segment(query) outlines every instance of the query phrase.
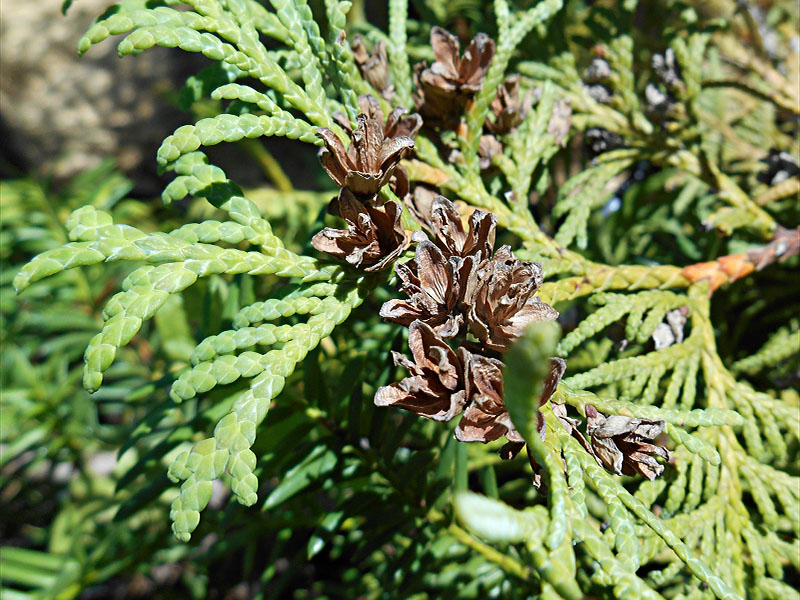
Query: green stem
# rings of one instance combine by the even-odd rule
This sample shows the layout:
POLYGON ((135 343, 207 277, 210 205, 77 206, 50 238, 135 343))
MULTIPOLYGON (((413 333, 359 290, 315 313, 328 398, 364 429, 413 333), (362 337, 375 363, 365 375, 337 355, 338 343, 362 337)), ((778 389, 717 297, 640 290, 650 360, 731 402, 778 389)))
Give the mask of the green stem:
POLYGON ((352 0, 352 5, 347 15, 347 29, 353 29, 360 25, 367 23, 364 0, 352 0))
MULTIPOLYGON (((530 569, 515 559, 502 553, 485 543, 475 538, 466 531, 452 522, 448 527, 447 531, 456 538, 459 542, 483 555, 486 559, 498 565, 506 572, 526 581, 530 579, 530 569)), ((435 510, 429 513, 430 520, 435 522, 446 519, 440 512, 434 515, 435 510)))
POLYGON ((784 97, 776 91, 770 92, 765 92, 758 89, 749 82, 740 80, 708 80, 703 82, 703 88, 726 87, 731 87, 747 93, 765 101, 772 103, 778 108, 795 115, 800 115, 800 109, 793 100, 784 97))
POLYGON ((240 142, 247 152, 254 157, 265 174, 279 191, 286 192, 293 192, 294 188, 289 178, 284 171, 279 163, 265 147, 262 142, 256 139, 245 139, 240 142))

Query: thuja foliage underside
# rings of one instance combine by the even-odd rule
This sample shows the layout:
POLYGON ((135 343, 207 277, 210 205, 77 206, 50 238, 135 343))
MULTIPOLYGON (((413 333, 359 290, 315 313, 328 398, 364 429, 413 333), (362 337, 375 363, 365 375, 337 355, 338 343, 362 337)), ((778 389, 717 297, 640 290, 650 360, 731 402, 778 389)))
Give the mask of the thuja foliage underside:
MULTIPOLYGON (((757 158, 789 147, 797 118, 797 93, 787 76, 738 41, 739 17, 716 21, 684 4, 666 3, 662 46, 653 49, 635 28, 636 1, 605 9, 565 9, 561 0, 542 0, 527 9, 499 0, 486 7, 495 48, 488 67, 451 116, 455 124, 436 123, 420 100, 420 68, 412 79, 412 57, 430 57, 429 23, 411 21, 406 0, 389 1, 388 34, 347 16, 352 3, 329 0, 313 7, 303 0, 208 0, 159 4, 137 0, 118 4, 95 23, 80 42, 80 52, 117 34, 121 57, 163 45, 201 54, 215 62, 191 88, 220 112, 177 130, 165 139, 156 157, 161 168, 174 174, 162 197, 168 203, 203 197, 226 216, 154 234, 115 222, 108 213, 89 205, 74 211, 65 224, 70 242, 40 254, 15 276, 17 290, 69 268, 119 261, 139 262, 103 308, 103 326, 86 347, 83 385, 97 391, 117 355, 166 304, 205 277, 244 275, 263 279, 267 295, 233 313, 230 327, 201 340, 171 385, 170 398, 204 410, 218 385, 236 390, 212 429, 187 438, 156 437, 123 481, 130 484, 153 460, 168 461, 169 480, 181 484, 170 511, 174 535, 186 542, 198 527, 216 480, 223 480, 240 503, 249 507, 264 498, 263 463, 274 478, 263 509, 272 511, 313 484, 340 489, 336 511, 320 512, 309 556, 363 517, 345 490, 368 484, 398 505, 387 530, 367 522, 365 557, 388 543, 397 555, 379 578, 385 589, 414 572, 405 594, 443 585, 425 580, 425 560, 443 565, 450 546, 464 569, 496 596, 580 599, 587 593, 622 598, 794 598, 799 556, 798 396, 786 382, 795 377, 798 331, 790 299, 771 287, 752 311, 774 311, 773 334, 759 351, 719 349, 741 335, 735 323, 721 323, 713 305, 743 278, 797 254, 797 175, 756 183, 757 158), (426 223, 416 214, 425 192, 445 194, 465 216, 476 209, 491 213, 519 258, 541 262, 545 280, 537 295, 560 311, 563 336, 535 326, 505 354, 505 405, 536 469, 537 492, 523 462, 503 463, 485 446, 455 444, 448 426, 406 417, 393 435, 374 436, 382 427, 360 428, 361 402, 371 403, 372 381, 335 399, 313 385, 322 351, 344 363, 385 356, 393 343, 370 298, 385 298, 392 270, 362 270, 351 264, 289 250, 253 201, 202 153, 201 147, 273 135, 322 146, 318 128, 327 128, 347 146, 363 112, 359 96, 372 95, 386 116, 396 106, 421 110, 423 126, 401 164, 411 186, 407 191, 394 179, 364 203, 403 202, 404 248, 426 223), (583 443, 597 413, 661 423, 672 458, 661 477, 618 476, 583 443), (304 393, 293 406, 318 427, 308 435, 312 450, 292 467, 271 462, 281 446, 257 446, 268 411, 281 406, 281 392, 308 355, 304 393), (512 127, 502 127, 494 104, 502 83, 521 73, 512 127), (553 357, 564 358, 568 370, 552 397, 540 407, 541 367, 553 357), (354 34, 388 56, 383 79, 355 58, 354 34), (507 463, 526 487, 497 486, 495 467, 508 476, 507 463), (339 326, 375 339, 360 346, 335 334, 339 326), (548 27, 569 23, 562 39, 540 42, 548 27), (477 558, 493 567, 485 576, 469 566, 477 558), (594 155, 581 165, 580 138, 594 155)), ((156 412, 136 435, 147 436, 163 416, 156 412)), ((441 3, 420 12, 446 19, 441 3)), ((278 415, 292 437, 292 410, 278 415)), ((380 384, 397 380, 387 366, 380 384)), ((797 70, 797 57, 791 54, 786 68, 797 70)), ((358 377, 345 365, 340 377, 358 377)))

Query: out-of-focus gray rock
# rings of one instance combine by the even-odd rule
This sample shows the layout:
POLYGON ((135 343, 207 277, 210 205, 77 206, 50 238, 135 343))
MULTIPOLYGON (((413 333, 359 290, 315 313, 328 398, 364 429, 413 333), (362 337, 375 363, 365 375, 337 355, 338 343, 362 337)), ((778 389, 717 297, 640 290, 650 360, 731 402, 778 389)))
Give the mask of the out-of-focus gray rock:
POLYGON ((155 153, 162 139, 188 117, 162 99, 165 90, 180 86, 196 64, 193 56, 161 48, 154 48, 137 57, 118 58, 116 51, 118 36, 90 49, 86 55, 79 57, 76 50, 77 42, 96 17, 112 4, 111 0, 76 0, 65 17, 60 14, 60 0, 29 0, 0 2, 0 114, 2 118, 2 156, 5 168, 11 162, 26 171, 32 169, 64 178, 95 164, 103 157, 114 156, 122 169, 134 177, 139 189, 158 191, 161 185, 156 182, 155 153))

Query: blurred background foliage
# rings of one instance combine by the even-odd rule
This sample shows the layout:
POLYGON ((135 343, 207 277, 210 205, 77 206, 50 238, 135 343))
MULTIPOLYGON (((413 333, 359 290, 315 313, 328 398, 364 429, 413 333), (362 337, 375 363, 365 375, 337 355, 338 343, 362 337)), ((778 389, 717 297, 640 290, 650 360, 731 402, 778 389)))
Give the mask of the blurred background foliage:
MULTIPOLYGON (((445 518, 454 491, 472 489, 520 508, 542 501, 525 472, 524 458, 505 462, 482 446, 455 443, 451 428, 398 411, 375 408, 370 400, 378 387, 396 379, 388 351, 402 349, 402 331, 378 320, 378 308, 391 294, 380 287, 319 345, 290 377, 251 449, 258 456, 259 503, 249 509, 230 501, 228 487, 215 481, 211 502, 190 544, 178 542, 170 532, 169 507, 178 492, 165 473, 173 458, 213 428, 247 384, 240 380, 175 406, 168 389, 200 341, 230 327, 240 308, 289 290, 279 278, 213 275, 171 299, 119 354, 101 389, 90 396, 81 386, 83 349, 102 325, 102 306, 132 269, 122 262, 67 271, 34 284, 20 297, 10 287, 14 275, 31 257, 68 241, 63 223, 72 210, 88 204, 146 232, 169 231, 185 223, 223 217, 203 198, 164 205, 107 161, 70 178, 24 173, 30 164, 5 160, 0 195, 2 218, 0 237, 2 334, 0 432, 0 575, 2 600, 91 598, 529 598, 530 590, 485 556, 489 550, 445 518)), ((653 75, 652 58, 675 32, 716 31, 708 57, 711 80, 730 78, 731 55, 760 76, 739 78, 740 86, 708 86, 694 107, 706 150, 743 189, 787 227, 798 225, 797 174, 781 182, 758 179, 770 149, 787 152, 798 163, 797 114, 781 105, 796 103, 800 20, 796 2, 606 1, 571 1, 548 23, 522 42, 512 64, 533 82, 552 80, 574 101, 570 141, 539 169, 551 179, 533 193, 532 212, 550 235, 565 219, 552 216, 561 185, 595 163, 587 132, 599 119, 568 74, 579 74, 623 32, 634 40, 631 89, 642 97, 653 75)), ((610 178, 601 203, 584 216, 589 232, 582 254, 603 264, 686 265, 755 248, 760 236, 733 223, 737 236, 710 234, 706 220, 715 214, 717 189, 661 157, 655 144, 687 132, 661 130, 632 133, 627 142, 652 149, 653 156, 610 178)), ((711 303, 720 360, 734 372, 799 411, 800 360, 796 349, 800 326, 800 294, 796 259, 732 283, 711 303)), ((218 148, 212 160, 234 173, 247 161, 246 191, 290 250, 308 252, 310 235, 322 225, 324 206, 334 193, 310 150, 270 139, 241 141, 232 154, 218 148)), ((431 25, 440 23, 466 40, 480 30, 497 37, 492 3, 484 0, 411 0, 408 53, 412 61, 432 59, 428 38, 431 25)), ((212 65, 180 86, 163 92, 164 103, 182 108, 194 120, 230 109, 209 97, 209 85, 223 75, 212 65)), ((616 324, 569 355, 570 374, 596 367, 610 356, 637 355, 651 339, 623 348, 624 325, 616 324)), ((377 40, 389 17, 383 3, 353 2, 348 28, 377 40)), ((578 301, 558 304, 567 332, 598 307, 578 301)), ((797 559, 766 557, 783 563, 785 587, 759 597, 776 597, 799 584, 797 559)), ((795 438, 779 467, 793 477, 800 475, 795 438)), ((686 468, 664 474, 669 484, 687 476, 686 468)), ((760 501, 748 496, 746 505, 756 514, 760 501)), ((324 14, 323 2, 310 2, 315 14, 324 14)), ((537 2, 520 0, 513 7, 527 9, 537 2)), ((796 528, 796 515, 780 515, 793 522, 782 530, 796 528)), ((785 534, 794 550, 798 538, 785 534)))

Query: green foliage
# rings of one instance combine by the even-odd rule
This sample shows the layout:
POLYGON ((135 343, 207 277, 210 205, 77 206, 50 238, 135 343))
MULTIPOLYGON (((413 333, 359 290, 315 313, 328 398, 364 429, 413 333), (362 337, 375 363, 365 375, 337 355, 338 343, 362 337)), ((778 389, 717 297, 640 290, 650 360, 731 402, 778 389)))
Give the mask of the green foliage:
MULTIPOLYGON (((789 185, 756 177, 770 148, 791 152, 797 131, 797 54, 787 50, 789 4, 771 1, 763 27, 778 41, 768 54, 756 25, 749 10, 679 2, 421 2, 389 1, 387 35, 363 19, 362 2, 199 0, 183 4, 124 1, 98 19, 78 44, 81 53, 117 34, 120 57, 161 46, 202 54, 215 64, 188 81, 181 100, 198 118, 167 136, 157 153, 158 166, 173 176, 161 196, 166 207, 125 199, 132 185, 106 163, 57 190, 27 179, 2 183, 2 497, 13 509, 58 496, 53 516, 31 515, 29 525, 2 523, 13 544, 3 546, 3 598, 67 598, 138 572, 156 590, 200 599, 238 587, 249 597, 446 598, 792 598, 800 574, 798 336, 797 250, 777 243, 800 216, 789 185), (334 112, 355 123, 359 93, 379 95, 361 74, 348 42, 357 31, 371 44, 385 40, 394 95, 382 108, 414 107, 413 59, 432 58, 427 35, 434 24, 491 32, 498 46, 481 88, 467 105, 459 133, 422 129, 404 166, 412 183, 434 186, 460 204, 494 212, 502 238, 520 258, 542 262, 545 279, 538 296, 561 311, 560 326, 530 328, 505 357, 506 408, 526 441, 537 487, 524 460, 500 460, 499 446, 458 443, 450 426, 372 404, 376 389, 400 379, 389 354, 402 348, 401 329, 378 319, 379 304, 390 297, 390 272, 367 273, 310 252, 308 240, 323 224, 322 208, 334 193, 297 188, 259 140, 271 136, 320 146, 316 127, 327 127, 347 143, 334 112), (660 421, 673 458, 660 478, 613 474, 587 450, 585 420, 594 413, 660 421), (503 150, 482 165, 481 141, 499 85, 516 72, 536 103, 515 128, 497 136, 503 150), (224 141, 248 147, 275 186, 244 191, 201 151, 224 141), (568 371, 552 398, 539 407, 539 394, 552 355, 566 359, 568 371), (584 70, 601 55, 608 68, 599 97, 584 70), (95 460, 113 451, 117 467, 98 470, 95 460), (158 582, 158 566, 176 570, 172 583, 158 582), (71 466, 66 481, 53 475, 58 465, 71 466)), ((420 228, 404 210, 405 229, 420 228)))
MULTIPOLYGON (((81 206, 83 211, 95 211, 101 207, 127 219, 137 219, 146 226, 153 226, 153 216, 147 206, 124 199, 132 186, 108 164, 104 164, 74 179, 58 196, 50 196, 46 185, 27 180, 2 182, 3 213, 2 238, 3 276, 2 280, 3 320, 2 386, 3 395, 2 444, 11 444, 3 454, 3 464, 38 448, 44 449, 22 469, 35 469, 58 455, 66 462, 73 462, 88 441, 90 451, 108 434, 107 427, 98 423, 92 401, 76 381, 74 363, 97 329, 98 319, 94 310, 108 283, 121 280, 128 271, 118 268, 94 269, 61 274, 53 278, 53 287, 34 286, 24 299, 16 298, 11 287, 11 277, 34 254, 65 256, 61 244, 68 238, 61 222, 70 209, 81 206)), ((130 351, 114 373, 98 401, 119 401, 149 379, 148 370, 140 368, 130 351)))

